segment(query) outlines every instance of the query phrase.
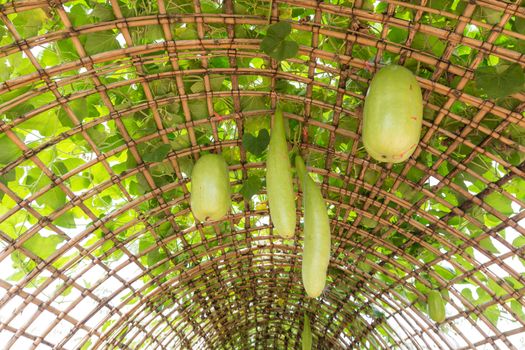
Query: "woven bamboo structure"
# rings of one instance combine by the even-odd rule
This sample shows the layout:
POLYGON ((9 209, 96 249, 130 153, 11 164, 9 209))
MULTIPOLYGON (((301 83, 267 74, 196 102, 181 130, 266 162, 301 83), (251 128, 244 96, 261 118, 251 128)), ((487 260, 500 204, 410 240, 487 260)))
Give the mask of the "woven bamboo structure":
POLYGON ((315 349, 525 349, 525 95, 522 89, 500 98, 490 98, 476 82, 477 68, 504 64, 525 67, 525 8, 515 1, 391 0, 151 0, 2 0, 0 14, 0 347, 15 349, 300 349, 304 310, 310 315, 315 349), (298 221, 295 239, 285 240, 273 233, 264 185, 252 197, 239 194, 249 177, 264 179, 265 156, 247 151, 243 138, 271 125, 271 115, 278 102, 283 106, 291 140, 295 138, 327 201, 332 229, 332 252, 326 289, 318 300, 307 299, 301 282, 302 224, 298 221), (421 143, 408 161, 397 165, 375 162, 365 152, 360 140, 363 98, 374 71, 391 62, 411 68, 422 87, 425 106, 421 143), (191 165, 200 153, 221 152, 228 161, 234 193, 231 213, 219 222, 195 223, 189 207, 191 165), (270 22, 289 21, 293 29, 290 38, 300 44, 297 56, 277 63, 258 48, 270 22), (444 323, 434 323, 426 313, 426 295, 431 288, 446 291, 447 313, 444 323))

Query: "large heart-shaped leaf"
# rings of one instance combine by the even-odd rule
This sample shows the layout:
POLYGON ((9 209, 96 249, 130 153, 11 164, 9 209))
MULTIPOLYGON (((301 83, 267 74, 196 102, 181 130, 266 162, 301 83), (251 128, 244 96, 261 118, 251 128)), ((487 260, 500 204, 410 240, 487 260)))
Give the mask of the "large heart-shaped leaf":
POLYGON ((56 235, 52 235, 44 237, 38 233, 36 233, 23 243, 23 247, 38 256, 42 259, 46 259, 55 252, 58 245, 64 241, 63 237, 56 235))
POLYGON ((272 37, 277 39, 284 40, 291 32, 291 25, 287 22, 277 22, 269 27, 267 33, 267 37, 272 37))
POLYGON ((171 149, 171 145, 167 144, 162 144, 157 147, 148 150, 142 157, 145 162, 159 162, 165 159, 167 155, 171 149))
POLYGON ((299 48, 297 43, 295 41, 285 40, 291 32, 291 25, 286 22, 279 22, 270 26, 265 37, 261 42, 260 48, 264 52, 276 60, 284 60, 293 57, 297 54, 299 48))
POLYGON ((98 32, 92 33, 80 37, 83 39, 86 52, 90 55, 109 51, 119 49, 120 45, 117 39, 117 35, 111 31, 102 31, 98 32))
POLYGON ((12 161, 19 157, 22 153, 19 147, 15 144, 3 133, 0 137, 0 150, 1 148, 0 157, 0 165, 7 164, 12 161))
POLYGON ((270 51, 266 53, 271 57, 279 61, 284 60, 288 58, 294 57, 297 53, 299 48, 297 43, 293 41, 287 40, 279 42, 279 44, 270 51))
POLYGON ((249 176, 247 180, 244 182, 243 186, 240 190, 239 192, 243 195, 243 197, 247 200, 251 199, 251 197, 259 192, 263 185, 262 181, 259 177, 255 176, 249 176))
POLYGON ((259 132, 257 137, 249 133, 245 133, 243 137, 243 146, 251 153, 257 156, 261 156, 266 149, 268 145, 270 138, 269 134, 267 129, 263 129, 259 131, 259 132))
POLYGON ((477 69, 475 73, 476 83, 477 86, 485 91, 490 98, 499 98, 507 96, 519 91, 522 89, 525 82, 525 77, 522 67, 517 63, 507 65, 503 65, 503 64, 495 66, 481 67, 477 69))
POLYGON ((514 24, 514 28, 517 32, 521 34, 525 34, 525 18, 519 17, 517 15, 514 24))

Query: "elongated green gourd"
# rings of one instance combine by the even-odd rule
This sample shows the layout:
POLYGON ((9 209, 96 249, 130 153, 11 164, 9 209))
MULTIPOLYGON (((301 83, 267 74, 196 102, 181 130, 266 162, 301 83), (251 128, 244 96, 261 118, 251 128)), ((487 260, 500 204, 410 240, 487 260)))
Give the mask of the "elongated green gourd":
POLYGON ((194 165, 191 178, 191 208, 194 215, 199 221, 218 220, 225 216, 231 205, 231 193, 228 169, 227 165, 223 157, 217 154, 208 154, 201 157, 194 165))
POLYGON ((409 158, 415 150, 420 138, 423 111, 422 96, 420 86, 411 71, 399 65, 391 65, 383 68, 376 73, 370 84, 365 101, 363 115, 363 128, 362 139, 366 150, 371 157, 382 162, 399 163, 409 158))
POLYGON ((302 265, 302 279, 307 295, 313 298, 318 297, 322 292, 325 286, 326 280, 327 270, 330 258, 330 241, 331 241, 329 220, 326 205, 320 188, 307 173, 303 159, 298 154, 295 160, 295 164, 298 176, 302 185, 303 193, 304 217, 304 241, 302 265))
POLYGON ((444 321, 446 316, 445 311, 445 304, 443 300, 442 296, 440 292, 436 290, 431 290, 428 295, 427 306, 427 310, 430 318, 436 322, 440 323, 444 321))
POLYGON ((267 171, 266 176, 268 200, 271 219, 277 232, 284 238, 289 238, 294 235, 296 222, 296 214, 295 195, 293 185, 292 171, 289 157, 289 153, 286 140, 283 119, 282 111, 277 109, 275 115, 273 127, 272 127, 267 158, 267 171))
POLYGON ((311 350, 312 348, 312 338, 310 321, 305 311, 304 316, 304 321, 302 334, 301 339, 302 337, 302 350, 311 350))

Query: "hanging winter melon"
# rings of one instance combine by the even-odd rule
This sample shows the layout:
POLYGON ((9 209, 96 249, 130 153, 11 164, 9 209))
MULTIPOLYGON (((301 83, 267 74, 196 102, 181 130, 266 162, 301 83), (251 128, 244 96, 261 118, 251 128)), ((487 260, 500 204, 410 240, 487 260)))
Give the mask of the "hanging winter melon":
POLYGON ((327 271, 330 260, 331 239, 330 226, 330 222, 325 201, 322 195, 320 187, 310 176, 307 172, 304 162, 301 156, 297 155, 295 159, 297 174, 303 189, 304 225, 304 242, 302 266, 302 279, 305 290, 308 296, 312 298, 316 298, 320 296, 325 287, 327 276, 327 271))
POLYGON ((363 143, 368 154, 373 158, 382 162, 398 163, 407 160, 415 150, 419 141, 422 124, 423 106, 421 89, 415 77, 410 70, 398 65, 389 65, 377 72, 370 84, 365 101, 363 115, 363 143))
POLYGON ((431 319, 436 322, 440 323, 444 321, 446 316, 445 305, 444 301, 440 292, 436 290, 431 290, 428 294, 427 307, 427 311, 431 319))
POLYGON ((228 169, 227 165, 223 157, 218 154, 208 154, 201 157, 194 165, 191 178, 192 182, 191 189, 191 208, 194 215, 199 221, 218 220, 225 216, 230 208, 231 204, 231 193, 228 169))

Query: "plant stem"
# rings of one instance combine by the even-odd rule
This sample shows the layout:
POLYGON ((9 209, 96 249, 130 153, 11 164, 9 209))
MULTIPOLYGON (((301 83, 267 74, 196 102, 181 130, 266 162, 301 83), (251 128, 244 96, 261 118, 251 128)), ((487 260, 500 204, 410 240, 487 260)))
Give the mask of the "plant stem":
POLYGON ((270 2, 268 16, 268 24, 270 24, 271 20, 271 16, 273 5, 274 0, 271 0, 270 2))

